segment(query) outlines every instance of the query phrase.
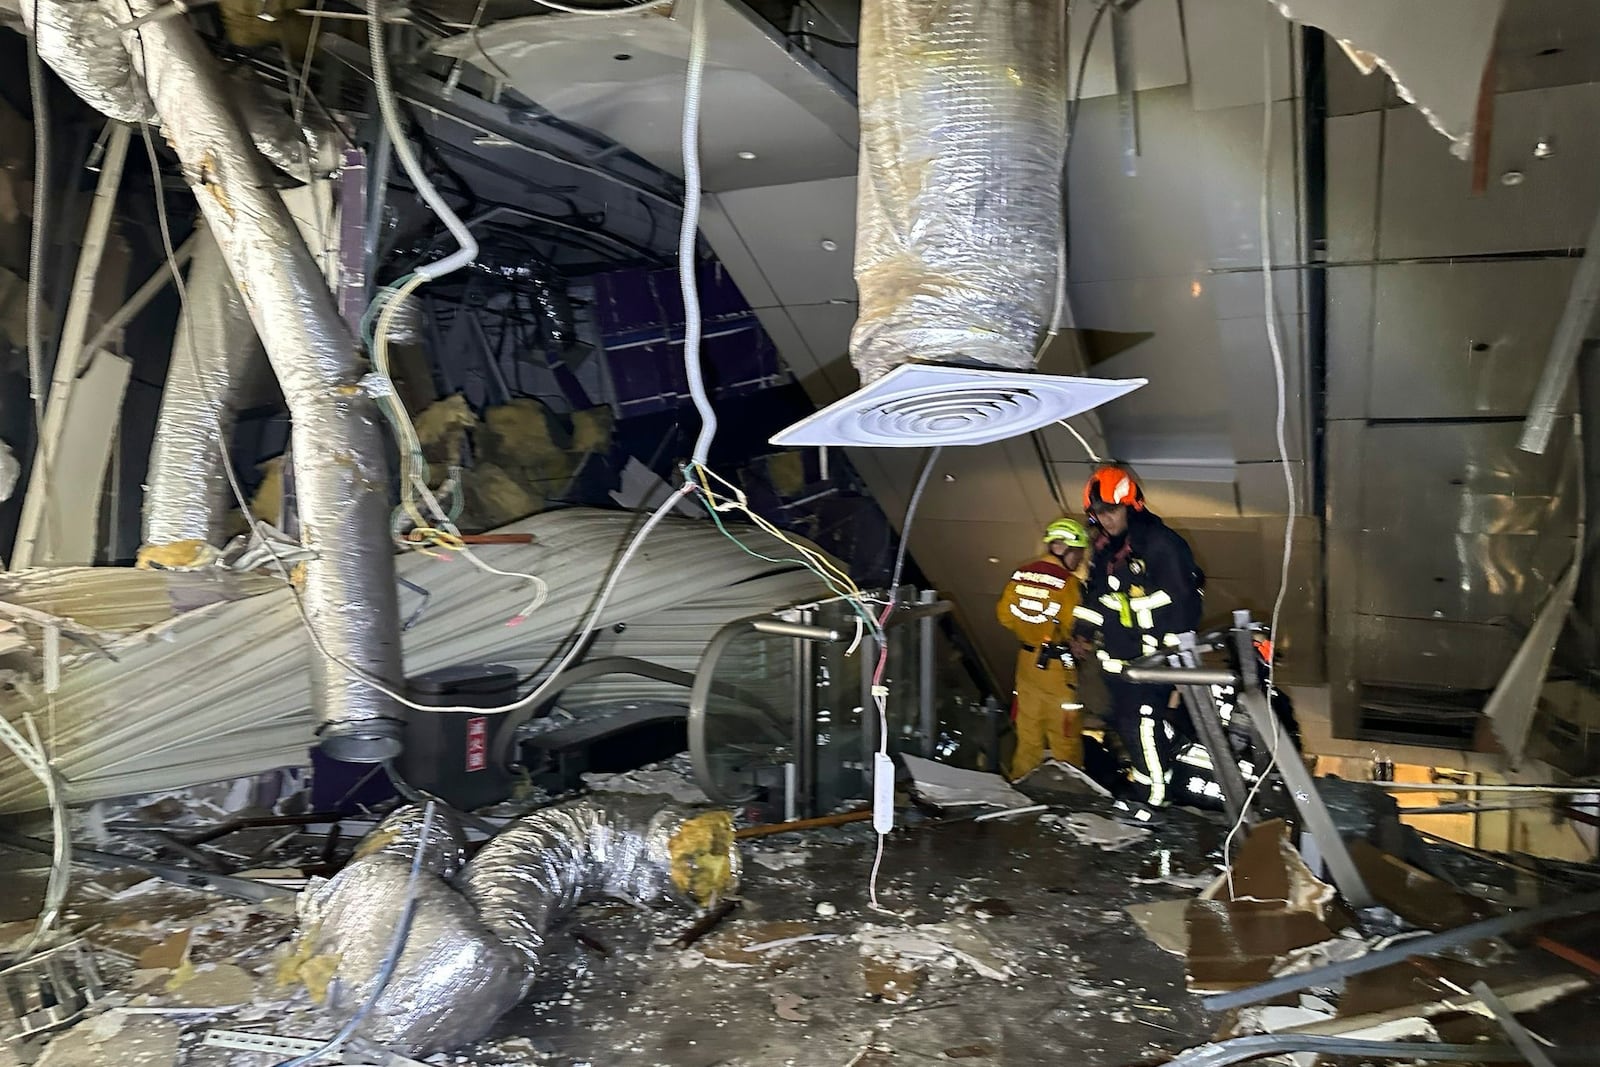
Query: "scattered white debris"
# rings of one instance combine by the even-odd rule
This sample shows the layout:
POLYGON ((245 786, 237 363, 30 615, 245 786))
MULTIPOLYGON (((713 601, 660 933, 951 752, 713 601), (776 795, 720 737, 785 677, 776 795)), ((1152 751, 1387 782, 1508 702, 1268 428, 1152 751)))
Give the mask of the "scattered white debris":
POLYGON ((622 773, 610 774, 587 773, 582 775, 583 782, 591 791, 647 795, 665 795, 677 803, 689 805, 707 805, 712 802, 694 781, 687 757, 675 757, 665 762, 622 773))
POLYGON ((1089 792, 1108 799, 1112 797, 1111 792, 1080 768, 1064 761, 1051 760, 1042 763, 1021 780, 1026 783, 1038 775, 1045 778, 1056 776, 1065 777, 1074 782, 1086 787, 1089 792))
POLYGON ((740 951, 748 953, 758 953, 778 950, 802 943, 835 941, 840 940, 842 935, 834 933, 821 933, 794 936, 743 946, 740 951))
POLYGON ((1147 827, 1130 826, 1092 813, 1074 813, 1066 816, 1046 816, 1041 818, 1040 823, 1057 826, 1065 830, 1081 843, 1097 846, 1107 851, 1120 851, 1150 836, 1151 832, 1147 827))
POLYGON ((895 928, 864 924, 856 931, 855 938, 861 945, 861 955, 895 962, 921 964, 952 970, 963 962, 983 977, 1002 982, 1014 976, 1015 968, 1001 957, 981 934, 949 923, 920 925, 907 928, 895 928))
POLYGON ((956 768, 918 757, 902 754, 902 758, 913 779, 913 791, 923 800, 938 807, 980 806, 1013 809, 1029 806, 1032 802, 1028 797, 1012 788, 998 775, 956 768))
POLYGON ((772 852, 763 851, 753 853, 751 858, 754 863, 773 871, 781 871, 791 867, 803 865, 806 861, 806 854, 802 851, 794 851, 772 852))
POLYGON ((818 917, 827 918, 835 916, 839 913, 836 905, 829 901, 820 901, 815 907, 815 912, 818 917))

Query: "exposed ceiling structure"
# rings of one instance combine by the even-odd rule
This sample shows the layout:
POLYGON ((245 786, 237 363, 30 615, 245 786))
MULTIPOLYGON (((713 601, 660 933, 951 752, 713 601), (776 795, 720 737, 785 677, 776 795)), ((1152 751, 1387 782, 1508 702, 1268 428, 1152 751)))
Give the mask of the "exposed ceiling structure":
MULTIPOLYGON (((952 599, 963 635, 1005 692, 1016 642, 992 620, 994 596, 1049 520, 1081 510, 1081 487, 1097 457, 1134 464, 1154 509, 1187 537, 1208 577, 1208 614, 1272 611, 1285 541, 1293 545, 1277 645, 1284 682, 1328 686, 1333 731, 1340 737, 1482 747, 1482 709, 1572 558, 1582 500, 1582 450, 1569 418, 1543 455, 1516 445, 1600 195, 1589 180, 1600 108, 1600 15, 1582 2, 1475 0, 1448 17, 1454 58, 1490 55, 1490 93, 1425 47, 1392 48, 1377 8, 1258 0, 1145 0, 1108 8, 1074 5, 1064 55, 1072 80, 1061 328, 1039 355, 1042 372, 1149 382, 1062 427, 939 455, 908 542, 917 576, 952 599), (1274 363, 1284 371, 1281 450, 1274 363)), ((495 529, 544 509, 641 504, 636 488, 680 479, 698 426, 681 360, 688 318, 673 267, 684 191, 681 132, 692 6, 603 15, 441 2, 419 5, 389 53, 395 99, 427 172, 481 244, 474 267, 428 283, 390 357, 400 404, 419 422, 418 465, 440 486, 452 477, 467 526, 495 529)), ((778 430, 852 393, 858 148, 855 5, 702 0, 706 23, 699 273, 711 391, 730 416, 710 462, 757 512, 833 552, 862 584, 882 584, 924 455, 920 449, 781 449, 768 443, 778 430)), ((61 343, 94 339, 70 383, 58 482, 110 483, 99 497, 56 490, 48 523, 16 515, 35 563, 127 563, 143 541, 138 518, 171 347, 172 295, 157 295, 108 336, 96 332, 145 281, 159 293, 165 249, 146 205, 161 196, 181 243, 207 170, 178 135, 148 177, 140 136, 114 130, 55 87, 76 139, 53 163, 63 194, 51 247, 76 248, 97 202, 116 218, 94 307, 53 311, 61 343)), ((289 213, 340 290, 330 307, 353 333, 372 334, 365 289, 399 286, 456 240, 421 203, 369 98, 374 53, 332 13, 284 3, 279 28, 232 1, 183 22, 200 47, 341 149, 341 175, 291 192, 289 213)), ((285 398, 269 387, 239 399, 232 459, 264 520, 289 524, 296 515, 285 398)), ((21 455, 34 445, 26 411, 2 427, 21 455)), ((1580 678, 1592 666, 1561 655, 1557 671, 1580 678)), ((303 732, 299 689, 281 710, 303 732)), ((11 508, 49 487, 23 483, 11 508)))

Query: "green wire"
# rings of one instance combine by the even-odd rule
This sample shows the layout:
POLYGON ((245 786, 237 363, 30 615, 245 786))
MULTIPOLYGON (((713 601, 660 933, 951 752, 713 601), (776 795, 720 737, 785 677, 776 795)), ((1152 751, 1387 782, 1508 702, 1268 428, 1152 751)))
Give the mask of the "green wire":
POLYGON ((870 631, 876 635, 881 635, 882 631, 878 622, 859 602, 856 598, 841 588, 834 579, 808 560, 792 558, 774 558, 755 551, 733 534, 724 524, 717 510, 708 503, 708 512, 719 531, 749 556, 775 564, 793 564, 801 566, 821 578, 831 591, 847 602, 865 621, 870 631))

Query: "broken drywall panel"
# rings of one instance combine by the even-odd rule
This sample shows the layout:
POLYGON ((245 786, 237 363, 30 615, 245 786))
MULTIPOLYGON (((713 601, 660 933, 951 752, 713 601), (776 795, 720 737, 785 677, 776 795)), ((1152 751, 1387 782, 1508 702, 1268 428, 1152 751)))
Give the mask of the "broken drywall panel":
POLYGON ((1381 68, 1394 83, 1400 96, 1418 108, 1433 127, 1451 142, 1451 152, 1463 160, 1471 157, 1477 110, 1484 69, 1491 56, 1504 0, 1413 0, 1402 6, 1386 0, 1271 0, 1286 18, 1322 29, 1339 44, 1359 69, 1368 74, 1381 68))
POLYGON ((36 565, 92 564, 96 560, 99 506, 103 495, 97 490, 103 485, 131 369, 130 361, 102 350, 95 353, 71 392, 61 434, 52 455, 45 513, 33 559, 36 565))
POLYGON ((1263 823, 1254 828, 1238 851, 1230 871, 1217 879, 1202 895, 1203 899, 1244 901, 1282 904, 1287 910, 1307 912, 1325 920, 1328 906, 1334 898, 1334 888, 1316 877, 1290 842, 1288 825, 1280 819, 1263 823))
POLYGON ((981 806, 1008 809, 1027 807, 1032 803, 1027 796, 1012 788, 998 775, 958 768, 902 753, 901 757, 913 780, 912 790, 921 800, 940 808, 981 806))
POLYGON ((1130 916, 1152 942, 1165 951, 1181 957, 1187 956, 1189 945, 1187 922, 1189 899, 1178 899, 1128 905, 1126 910, 1130 916))

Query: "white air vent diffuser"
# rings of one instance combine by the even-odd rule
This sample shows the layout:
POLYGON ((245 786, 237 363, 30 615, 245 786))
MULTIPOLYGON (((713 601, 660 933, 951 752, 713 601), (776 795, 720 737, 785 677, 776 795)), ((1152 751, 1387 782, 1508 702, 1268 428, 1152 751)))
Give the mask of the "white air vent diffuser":
POLYGON ((770 443, 787 446, 824 446, 917 447, 979 445, 1025 434, 1104 404, 1146 384, 1144 379, 1111 380, 920 364, 903 364, 868 386, 774 435, 770 443))

